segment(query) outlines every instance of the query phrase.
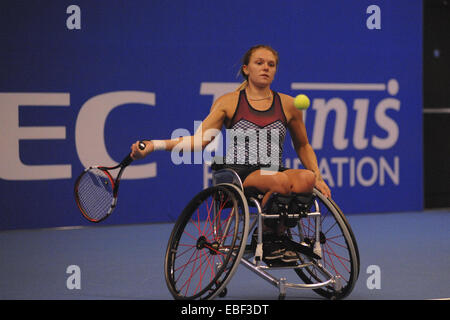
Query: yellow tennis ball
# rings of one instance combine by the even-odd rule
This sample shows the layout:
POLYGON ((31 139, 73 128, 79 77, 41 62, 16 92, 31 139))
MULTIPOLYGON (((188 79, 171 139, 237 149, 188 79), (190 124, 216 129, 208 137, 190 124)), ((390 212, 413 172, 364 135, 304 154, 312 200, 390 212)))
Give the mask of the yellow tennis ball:
POLYGON ((305 110, 306 109, 310 106, 310 102, 309 98, 305 95, 304 94, 300 94, 296 96, 294 100, 294 104, 297 109, 305 110))

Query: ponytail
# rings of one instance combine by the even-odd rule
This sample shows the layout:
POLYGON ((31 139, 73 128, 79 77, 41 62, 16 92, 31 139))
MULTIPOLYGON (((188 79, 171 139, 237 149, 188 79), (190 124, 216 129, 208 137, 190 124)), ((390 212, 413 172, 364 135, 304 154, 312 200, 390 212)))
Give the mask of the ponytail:
POLYGON ((235 91, 239 91, 238 92, 243 90, 244 89, 248 86, 248 81, 246 80, 245 79, 235 91))

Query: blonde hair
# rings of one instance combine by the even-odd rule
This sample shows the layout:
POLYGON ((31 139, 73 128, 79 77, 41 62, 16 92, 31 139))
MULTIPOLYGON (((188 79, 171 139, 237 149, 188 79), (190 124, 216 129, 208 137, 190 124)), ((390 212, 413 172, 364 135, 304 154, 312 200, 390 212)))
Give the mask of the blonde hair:
POLYGON ((272 52, 276 59, 276 66, 278 66, 279 61, 279 57, 278 52, 271 47, 272 46, 261 44, 252 47, 245 53, 241 60, 242 63, 237 76, 241 75, 244 79, 244 80, 236 90, 236 91, 240 91, 244 89, 248 86, 248 77, 243 71, 243 67, 249 63, 252 53, 258 49, 263 48, 268 50, 272 52))
POLYGON ((238 86, 240 87, 237 87, 236 91, 238 91, 238 92, 243 90, 244 89, 248 86, 248 82, 249 81, 245 80, 238 86))

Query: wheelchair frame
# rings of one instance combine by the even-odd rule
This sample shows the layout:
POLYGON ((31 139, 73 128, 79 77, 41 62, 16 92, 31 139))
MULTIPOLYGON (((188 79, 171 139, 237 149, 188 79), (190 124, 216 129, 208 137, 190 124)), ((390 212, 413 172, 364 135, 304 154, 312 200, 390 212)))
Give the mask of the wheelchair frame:
MULTIPOLYGON (((227 294, 226 286, 231 279, 239 264, 243 264, 247 268, 274 286, 278 288, 279 292, 278 299, 285 299, 288 288, 299 289, 311 289, 323 296, 330 299, 341 299, 349 295, 357 280, 359 273, 359 254, 355 238, 348 222, 338 207, 331 199, 327 199, 315 188, 312 210, 293 213, 286 213, 285 217, 297 220, 298 241, 311 247, 314 254, 323 258, 319 260, 305 254, 297 253, 300 261, 294 265, 282 266, 269 266, 263 262, 263 237, 262 226, 265 219, 279 219, 281 215, 263 211, 260 204, 263 194, 256 194, 246 195, 240 178, 234 170, 226 168, 213 171, 212 176, 212 186, 198 194, 204 194, 214 190, 222 190, 234 196, 230 217, 224 226, 216 218, 224 207, 218 208, 218 200, 213 200, 212 235, 222 234, 224 239, 229 232, 231 228, 235 228, 234 240, 239 243, 239 249, 235 248, 235 244, 221 248, 221 241, 209 242, 201 235, 195 242, 196 250, 202 250, 209 249, 210 254, 227 254, 227 259, 215 263, 215 271, 218 276, 211 277, 211 281, 195 294, 191 295, 181 293, 184 289, 177 288, 175 263, 181 235, 188 221, 187 217, 198 202, 193 200, 186 208, 178 220, 171 235, 167 249, 165 263, 165 275, 169 290, 176 299, 197 298, 213 299, 217 296, 222 297, 227 294), (327 269, 336 269, 333 264, 332 257, 325 259, 323 248, 328 241, 335 241, 327 238, 321 229, 323 216, 320 205, 324 203, 342 234, 346 245, 344 262, 340 261, 345 267, 343 272, 327 269), (269 271, 293 269, 304 283, 298 283, 288 282, 286 277, 276 277, 269 271), (258 229, 256 247, 248 244, 247 239, 252 237, 249 232, 258 229), (242 230, 237 234, 238 227, 236 216, 243 224, 242 230), (305 227, 301 225, 302 220, 307 220, 309 225, 305 233, 305 227), (341 275, 349 269, 348 279, 344 280, 341 275), (250 211, 249 207, 256 208, 256 213, 250 211)), ((291 238, 294 238, 289 228, 288 232, 291 238)), ((202 276, 198 285, 202 285, 202 276)), ((196 269, 192 267, 191 273, 196 269)))

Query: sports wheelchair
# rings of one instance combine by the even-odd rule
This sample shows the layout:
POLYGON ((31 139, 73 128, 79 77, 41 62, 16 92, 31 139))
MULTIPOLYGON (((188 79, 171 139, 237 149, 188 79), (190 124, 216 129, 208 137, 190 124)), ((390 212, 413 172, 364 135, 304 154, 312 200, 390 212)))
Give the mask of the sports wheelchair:
POLYGON ((285 299, 287 288, 304 289, 311 289, 321 296, 328 299, 343 299, 351 293, 358 278, 360 265, 358 248, 354 235, 346 218, 334 201, 324 196, 316 189, 310 194, 298 194, 288 195, 272 194, 263 209, 260 204, 263 196, 256 188, 243 188, 242 181, 236 172, 227 168, 212 170, 212 186, 201 191, 189 202, 177 220, 170 236, 165 257, 165 278, 169 290, 175 299, 212 299, 227 295, 227 286, 240 263, 279 289, 278 299, 285 299), (264 261, 262 225, 270 221, 274 223, 283 223, 289 227, 285 237, 289 242, 289 248, 297 254, 298 260, 294 263, 273 266, 264 261), (285 272, 294 271, 295 279, 301 278, 301 283, 288 282, 286 277, 277 278, 273 274, 276 269, 285 272))

